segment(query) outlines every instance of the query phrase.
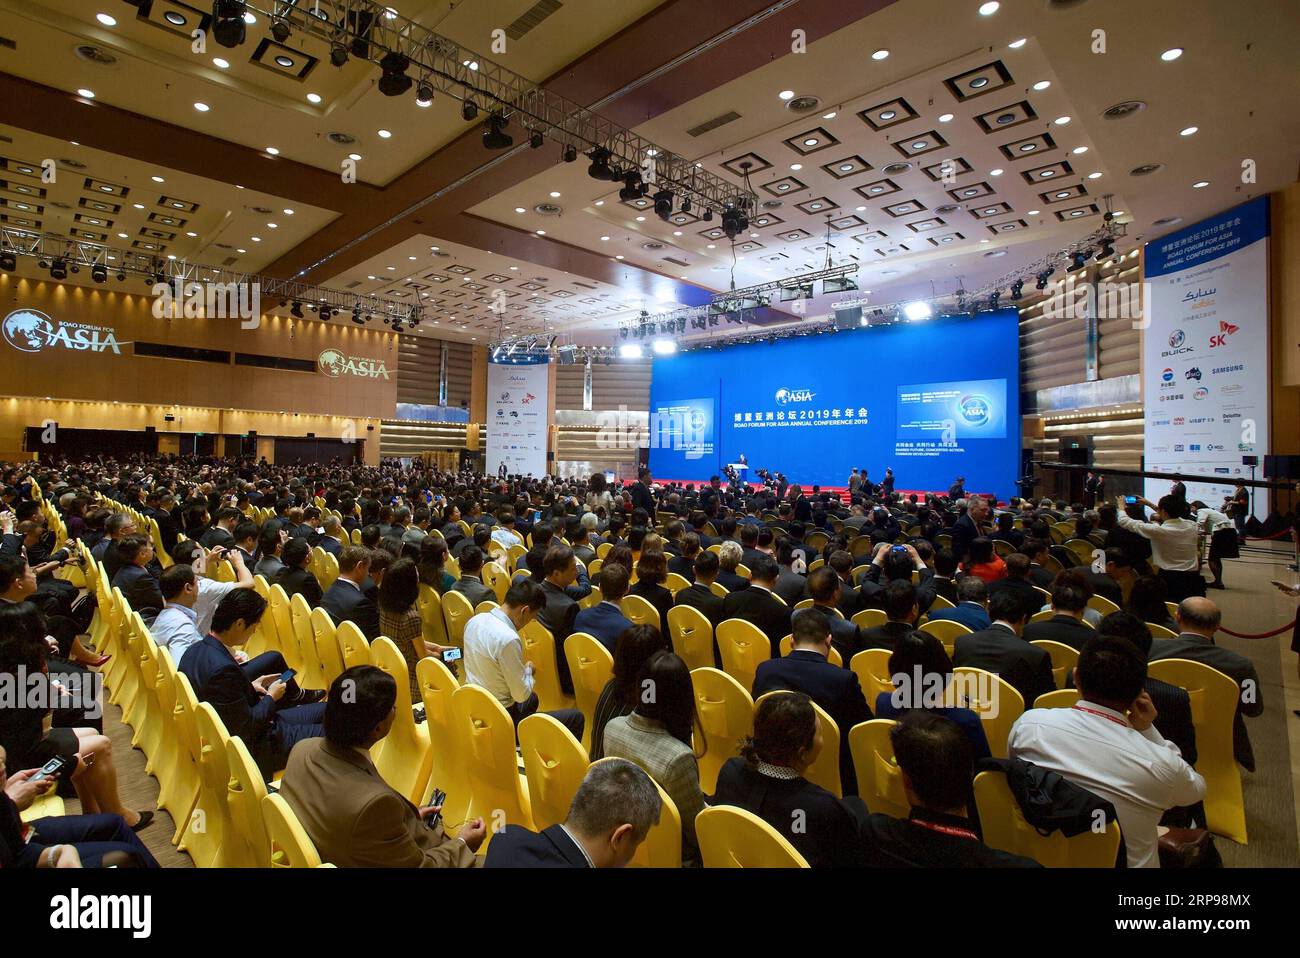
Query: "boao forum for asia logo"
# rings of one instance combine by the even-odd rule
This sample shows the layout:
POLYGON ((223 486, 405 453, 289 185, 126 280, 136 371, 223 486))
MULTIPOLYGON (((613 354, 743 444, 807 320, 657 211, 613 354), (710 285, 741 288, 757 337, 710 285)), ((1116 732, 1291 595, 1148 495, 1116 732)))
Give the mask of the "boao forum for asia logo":
POLYGON ((73 322, 60 322, 37 310, 21 309, 9 313, 0 325, 0 329, 6 342, 13 348, 26 353, 37 353, 48 347, 100 353, 111 350, 114 355, 121 355, 120 346, 112 327, 73 322))
POLYGON ((336 349, 329 348, 322 351, 318 357, 318 367, 322 373, 332 378, 337 378, 344 375, 351 375, 363 378, 380 378, 389 379, 389 373, 383 360, 346 355, 336 349))

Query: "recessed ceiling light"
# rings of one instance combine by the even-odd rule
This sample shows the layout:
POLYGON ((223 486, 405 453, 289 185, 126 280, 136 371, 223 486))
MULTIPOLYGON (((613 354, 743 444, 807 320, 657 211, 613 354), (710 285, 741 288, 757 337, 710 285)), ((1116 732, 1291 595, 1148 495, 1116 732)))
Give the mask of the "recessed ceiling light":
POLYGON ((1183 48, 1176 47, 1165 51, 1160 55, 1161 60, 1167 62, 1171 62, 1179 58, 1184 53, 1183 48))
POLYGON ((547 233, 543 230, 536 230, 536 235, 543 236, 547 233))
POLYGON ((163 177, 155 175, 151 177, 153 182, 157 183, 161 183, 165 182, 163 177))
POLYGON ((278 148, 272 146, 268 146, 265 151, 267 153, 273 156, 279 155, 280 151, 278 148))
POLYGON ((1036 91, 1042 91, 1048 89, 1051 85, 1050 81, 1042 80, 1044 81, 1039 81, 1033 84, 1033 89, 1036 91))
POLYGON ((247 253, 247 250, 243 248, 236 249, 238 253, 243 254, 247 253))
POLYGON ((624 256, 620 254, 621 255, 616 255, 615 259, 618 260, 623 260, 624 256))
POLYGON ((274 229, 278 228, 278 224, 268 222, 267 224, 268 228, 274 229))
POLYGON ((711 249, 712 249, 716 248, 716 244, 707 244, 706 248, 711 249))
POLYGON ((308 101, 313 104, 318 104, 322 101, 322 97, 316 93, 312 92, 305 95, 308 101))
POLYGON ((781 100, 786 101, 791 100, 795 95, 793 90, 784 90, 779 92, 778 96, 781 100))
POLYGON ((290 208, 286 208, 281 211, 286 215, 294 215, 294 210, 290 208))
POLYGON ((262 238, 255 236, 253 236, 249 238, 254 242, 260 242, 262 238))
POLYGON ((635 218, 637 222, 644 222, 646 218, 644 218, 646 217, 642 215, 635 218))
POLYGON ((350 153, 348 156, 351 160, 355 161, 359 161, 363 158, 360 154, 354 153, 350 153))
POLYGON ((408 260, 414 261, 418 258, 417 257, 413 255, 408 255, 408 260))
POLYGON ((391 138, 392 132, 385 129, 381 129, 377 131, 377 134, 380 138, 385 139, 391 138))
POLYGON ((1071 117, 1067 116, 1062 116, 1055 119, 1055 125, 1066 125, 1071 121, 1071 117))
POLYGON ((144 206, 141 204, 137 203, 132 205, 136 209, 144 210, 144 206))
POLYGON ((790 169, 793 171, 798 171, 802 169, 802 164, 796 163, 790 165, 790 169))
POLYGON ((1088 175, 1087 179, 1096 179, 1101 178, 1103 174, 1100 172, 1093 172, 1088 175))
POLYGON ((990 171, 989 176, 999 176, 1003 174, 1003 169, 999 168, 990 171))
POLYGON ((890 110, 880 112, 879 117, 881 120, 888 121, 894 119, 896 115, 896 111, 890 110))
POLYGON ((1081 146, 1073 149, 1072 153, 1076 155, 1081 155, 1087 152, 1089 148, 1086 146, 1081 146))
POLYGON ((95 92, 86 88, 81 88, 77 90, 78 95, 86 99, 94 99, 96 95, 95 92))
POLYGON ((1039 215, 1040 211, 1035 209, 1036 210, 1031 210, 1027 211, 1026 215, 1030 215, 1031 216, 1035 215, 1039 215))
POLYGON ((817 138, 813 137, 809 137, 803 141, 803 145, 810 147, 816 146, 819 142, 817 138))
POLYGON ((119 232, 117 237, 124 239, 128 238, 128 234, 123 232, 119 232))
POLYGON ((939 118, 939 122, 944 123, 949 122, 954 119, 954 114, 950 113, 944 113, 939 118))
POLYGON ((228 69, 230 65, 228 61, 221 57, 214 57, 212 63, 220 69, 228 69))
POLYGON ((596 206, 603 206, 604 204, 604 200, 598 200, 593 204, 596 206))
POLYGON ((1000 3, 995 0, 989 0, 979 6, 978 11, 982 16, 990 16, 997 12, 1000 7, 1000 3))
POLYGON ((103 25, 109 27, 116 27, 118 21, 111 15, 104 13, 98 13, 96 19, 103 25))
POLYGON ((562 194, 558 191, 551 191, 548 195, 552 198, 560 198, 562 194))
POLYGON ((208 112, 211 108, 206 103, 200 102, 195 102, 193 105, 195 110, 199 112, 204 113, 208 112))
POLYGON ((600 238, 601 241, 607 241, 611 238, 607 235, 602 235, 600 238))
POLYGON ((186 234, 189 237, 193 238, 197 237, 198 233, 191 231, 187 231, 186 234))
POLYGON ((872 59, 878 61, 883 60, 889 57, 890 53, 889 49, 878 49, 872 53, 872 59))
POLYGON ((1198 131, 1198 127, 1194 126, 1190 126, 1185 128, 1180 131, 1180 135, 1185 137, 1193 135, 1198 131))
POLYGON ((858 212, 861 212, 866 210, 866 206, 858 206, 854 209, 858 212))
POLYGON ((830 111, 830 112, 823 114, 822 118, 827 120, 834 119, 837 115, 837 111, 830 111))
POLYGON ((1203 188, 1209 185, 1209 181, 1199 181, 1193 184, 1193 188, 1197 188, 1198 189, 1203 188))
POLYGON ((681 230, 676 230, 672 232, 674 236, 679 236, 683 235, 681 230))
POLYGON ((1020 38, 1008 44, 1008 47, 1012 49, 1019 49, 1025 45, 1028 40, 1025 38, 1020 38))
POLYGON ((924 149, 928 146, 928 142, 924 140, 918 140, 911 144, 912 148, 918 150, 924 149))

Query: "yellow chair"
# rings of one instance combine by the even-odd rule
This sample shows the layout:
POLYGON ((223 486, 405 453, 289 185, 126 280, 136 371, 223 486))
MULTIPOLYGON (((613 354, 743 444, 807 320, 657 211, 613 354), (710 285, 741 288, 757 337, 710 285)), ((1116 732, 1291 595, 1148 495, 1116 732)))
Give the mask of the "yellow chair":
POLYGON ((532 661, 534 668, 534 691, 538 697, 540 711, 552 711, 558 709, 574 707, 574 698, 562 691, 559 675, 556 644, 552 633, 534 618, 524 628, 520 634, 525 661, 532 661))
POLYGON ((262 810, 268 838, 270 868, 320 868, 322 863, 313 843, 285 800, 278 794, 269 794, 262 799, 262 810))
POLYGON ((269 587, 269 610, 265 614, 273 617, 275 630, 279 638, 280 648, 288 665, 301 676, 306 676, 308 658, 306 649, 301 642, 299 633, 295 630, 290 602, 282 587, 277 584, 269 587))
POLYGON ((443 602, 436 590, 425 584, 419 584, 417 606, 421 619, 422 638, 425 642, 445 646, 449 644, 446 621, 444 617, 443 602))
POLYGON ((591 608, 599 604, 603 600, 603 596, 599 587, 593 585, 590 592, 582 599, 578 603, 580 609, 584 609, 591 608))
POLYGON ((613 548, 613 544, 609 542, 605 542, 596 547, 596 553, 598 557, 603 560, 608 553, 613 548))
POLYGON ((724 598, 728 595, 729 591, 719 583, 715 581, 716 582, 711 583, 709 587, 712 592, 719 597, 724 598))
POLYGON ((394 678, 397 686, 396 718, 387 736, 371 748, 371 755, 377 769, 388 784, 414 804, 419 804, 425 795, 432 765, 431 746, 427 726, 415 724, 410 693, 410 678, 405 658, 392 640, 382 636, 370 644, 372 664, 394 678))
POLYGON ((752 690, 758 665, 771 658, 771 643, 765 634, 752 623, 742 619, 728 619, 718 624, 715 635, 725 671, 748 689, 752 690))
POLYGON ((1172 639, 1177 638, 1177 634, 1172 630, 1158 624, 1148 622, 1145 623, 1153 638, 1158 640, 1163 639, 1172 639))
POLYGON ((796 602, 794 609, 796 611, 801 611, 812 608, 815 604, 813 599, 808 598, 796 602))
POLYGON ((362 545, 362 539, 359 528, 351 531, 350 537, 352 545, 362 545))
POLYGON ((705 667, 713 667, 715 663, 713 647, 713 628, 707 617, 696 608, 684 605, 678 605, 669 610, 668 617, 669 630, 673 651, 685 661, 690 670, 705 667))
POLYGON ((1068 839, 1058 830, 1044 837, 1026 821, 1007 783, 1005 773, 998 771, 984 771, 975 776, 973 788, 985 844, 993 848, 1030 858, 1047 867, 1073 867, 1114 868, 1120 844, 1120 829, 1117 821, 1110 822, 1105 832, 1086 831, 1068 839))
POLYGON ((657 629, 661 627, 661 617, 657 608, 644 598, 637 595, 626 595, 621 601, 620 605, 624 615, 636 625, 649 625, 657 629))
POLYGON ((999 676, 985 670, 967 667, 959 667, 954 669, 948 692, 955 705, 972 709, 979 715, 993 758, 1008 758, 1007 744, 1011 727, 1024 711, 1024 700, 1018 691, 999 676))
MULTIPOLYGON (((806 770, 803 777, 809 781, 820 786, 838 797, 843 796, 839 765, 840 745, 840 735, 838 724, 817 703, 810 700, 820 725, 823 737, 823 747, 811 766, 806 770)), ((772 696, 793 694, 784 690, 775 690, 764 694, 754 701, 756 710, 760 703, 772 696)))
POLYGON ((669 572, 664 586, 674 595, 681 590, 689 587, 690 583, 685 577, 677 573, 669 572))
POLYGON ((328 689, 333 682, 343 671, 345 667, 342 650, 336 635, 337 630, 328 612, 320 607, 311 610, 310 616, 316 660, 320 664, 322 685, 312 687, 328 689))
POLYGON ((1178 604, 1167 600, 1165 604, 1170 617, 1173 621, 1177 622, 1178 604))
POLYGON ((448 591, 442 598, 442 611, 445 622, 446 642, 441 644, 449 644, 463 649, 465 626, 474 613, 468 598, 462 593, 454 591, 448 591))
POLYGON ((322 591, 328 590, 338 578, 340 573, 337 557, 331 553, 325 552, 321 561, 321 573, 319 581, 322 591))
POLYGON ((538 712, 524 719, 518 726, 518 738, 527 781, 534 827, 541 830, 564 821, 573 798, 582 782, 590 763, 587 751, 561 723, 551 716, 538 712))
POLYGON ((485 563, 481 570, 481 581, 496 594, 498 603, 503 603, 505 595, 510 585, 510 577, 499 563, 494 561, 485 563))
POLYGON ((176 685, 177 717, 177 732, 190 757, 188 772, 192 775, 192 800, 186 814, 176 820, 177 830, 172 843, 190 855, 196 867, 210 867, 215 861, 219 852, 220 838, 219 826, 215 829, 208 829, 208 820, 212 813, 210 802, 206 803, 201 776, 200 741, 197 722, 198 703, 187 677, 178 672, 176 685))
POLYGON ((300 592, 290 598, 289 605, 291 626, 303 659, 304 671, 299 673, 298 683, 301 687, 315 689, 328 688, 328 684, 325 680, 325 671, 316 647, 316 638, 312 620, 312 610, 300 592))
POLYGON ((474 610, 475 615, 482 614, 493 610, 499 608, 499 604, 492 600, 484 600, 477 605, 474 610))
POLYGON ((1079 700, 1080 694, 1077 689, 1069 688, 1060 689, 1037 696, 1032 707, 1038 709, 1045 708, 1070 708, 1079 700))
POLYGON ((613 656, 603 644, 587 633, 575 632, 564 642, 565 654, 574 685, 576 706, 584 715, 583 747, 589 750, 596 706, 606 685, 612 678, 613 656))
POLYGON ((1051 659, 1051 667, 1055 684, 1058 690, 1066 688, 1066 683, 1078 661, 1079 652, 1071 646, 1050 640, 1035 640, 1030 643, 1048 652, 1051 659))
POLYGON ((873 719, 854 726, 849 733, 849 743, 859 789, 859 795, 870 812, 886 814, 892 817, 905 819, 909 817, 911 808, 903 787, 901 770, 896 763, 890 733, 897 723, 887 719, 873 719))
POLYGON ((958 622, 951 620, 929 620, 921 626, 920 630, 936 637, 943 645, 950 658, 954 653, 956 639, 962 635, 972 634, 973 630, 958 622))
POLYGON ((338 646, 344 670, 359 665, 365 665, 372 664, 372 657, 369 643, 360 629, 354 622, 344 621, 335 631, 335 641, 338 646))
POLYGON ((180 717, 177 696, 178 673, 167 649, 158 649, 159 678, 157 685, 157 695, 163 728, 158 752, 152 764, 152 772, 159 784, 158 808, 167 810, 174 822, 186 822, 194 805, 198 788, 198 774, 188 747, 179 730, 180 717))
POLYGON ((954 603, 942 595, 935 595, 928 611, 934 611, 944 609, 955 608, 954 603))
POLYGON ((1208 830, 1242 844, 1247 844, 1247 826, 1244 809, 1241 775, 1234 757, 1233 742, 1233 724, 1241 693, 1239 686, 1232 678, 1204 664, 1186 659, 1168 658, 1150 662, 1147 669, 1150 677, 1187 689, 1190 700, 1198 757, 1195 768, 1206 780, 1205 813, 1208 830))
POLYGON ((158 685, 163 678, 160 657, 163 653, 154 642, 148 630, 144 628, 141 666, 142 688, 141 694, 147 699, 143 723, 133 741, 144 753, 147 759, 145 769, 150 775, 163 747, 167 712, 163 711, 158 685))
POLYGON ((519 561, 526 556, 528 549, 522 545, 516 544, 507 547, 507 557, 508 567, 516 571, 520 571, 519 561))
POLYGON ((854 655, 849 664, 850 669, 857 675, 868 705, 874 713, 876 700, 882 692, 893 693, 894 687, 889 670, 889 660, 892 653, 887 649, 866 649, 854 655))
MULTIPOLYGON (((652 826, 645 840, 638 848, 629 867, 678 868, 682 866, 681 846, 681 825, 680 814, 670 796, 655 782, 662 804, 659 821, 652 826)), ((600 763, 621 760, 612 758, 604 758, 593 762, 593 766, 600 763)))
MULTIPOLYGON (((779 652, 782 657, 789 655, 793 648, 793 634, 784 637, 779 644, 779 652)), ((843 662, 842 657, 838 650, 832 646, 827 657, 827 661, 838 667, 843 667, 843 662)))
POLYGON ((442 815, 445 828, 454 835, 466 819, 470 803, 470 785, 465 766, 467 761, 463 739, 463 731, 455 719, 452 708, 452 696, 460 686, 455 676, 447 666, 438 659, 426 656, 418 661, 416 672, 426 716, 425 724, 432 744, 430 782, 433 789, 441 789, 446 794, 442 815))
POLYGON ((1111 600, 1099 595, 1093 595, 1088 601, 1087 606, 1099 612, 1104 617, 1115 612, 1120 611, 1120 607, 1111 600))
POLYGON ((887 615, 883 610, 877 609, 864 609, 853 615, 851 621, 861 629, 871 628, 885 624, 887 621, 887 615))
POLYGON ((809 868, 808 863, 787 839, 761 818, 741 808, 726 805, 705 808, 696 818, 695 827, 704 866, 708 868, 809 868))
POLYGON ((515 744, 515 730, 509 715, 501 704, 486 689, 471 685, 461 687, 452 694, 452 712, 463 736, 465 764, 471 796, 467 820, 482 817, 487 827, 487 836, 478 853, 484 855, 493 836, 509 823, 533 829, 527 782, 519 773, 515 744))
POLYGON ((209 864, 215 867, 241 867, 244 863, 240 858, 241 843, 235 833, 227 801, 231 772, 228 759, 228 744, 232 739, 211 703, 203 702, 198 705, 194 718, 199 740, 199 768, 201 787, 199 807, 205 814, 204 826, 209 833, 209 839, 216 848, 215 857, 209 864))
POLYGON ((702 667, 691 672, 699 724, 705 743, 705 753, 698 758, 700 787, 705 794, 713 794, 722 765, 730 758, 740 755, 740 742, 753 734, 753 701, 749 691, 734 678, 726 673, 711 667, 702 667))
MULTIPOLYGON (((1093 559, 1093 552, 1097 547, 1091 542, 1085 539, 1074 538, 1070 537, 1062 544, 1075 556, 1077 566, 1091 566, 1093 559)), ((1068 535, 1073 536, 1073 528, 1068 535)))
POLYGON ((60 817, 66 815, 66 809, 64 800, 52 791, 34 799, 32 804, 25 810, 20 813, 20 820, 25 823, 31 823, 41 818, 52 817, 60 817))
POLYGON ((270 846, 263 814, 262 801, 268 793, 257 766, 241 739, 236 735, 226 740, 227 762, 230 771, 226 799, 232 829, 228 837, 231 847, 226 857, 227 863, 233 867, 251 867, 264 868, 270 866, 270 846))
POLYGON ((1054 617, 1055 613, 1049 609, 1041 610, 1031 615, 1029 622, 1041 622, 1046 621, 1054 617))

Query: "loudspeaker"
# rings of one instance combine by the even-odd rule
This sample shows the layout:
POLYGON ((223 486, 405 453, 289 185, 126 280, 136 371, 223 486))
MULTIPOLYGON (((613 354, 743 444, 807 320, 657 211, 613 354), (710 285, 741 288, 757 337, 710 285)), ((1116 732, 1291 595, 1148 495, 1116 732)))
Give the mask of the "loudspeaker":
POLYGON ((1246 466, 1258 466, 1258 456, 1251 455, 1247 456, 1243 456, 1242 463, 1246 466))
POLYGON ((306 438, 315 438, 316 434, 313 432, 309 432, 306 434, 306 438))
POLYGON ((1263 476, 1267 479, 1282 479, 1287 480, 1300 479, 1300 456, 1294 455, 1265 455, 1263 466, 1263 476))
POLYGON ((150 434, 156 432, 156 427, 150 425, 145 427, 145 432, 150 434))

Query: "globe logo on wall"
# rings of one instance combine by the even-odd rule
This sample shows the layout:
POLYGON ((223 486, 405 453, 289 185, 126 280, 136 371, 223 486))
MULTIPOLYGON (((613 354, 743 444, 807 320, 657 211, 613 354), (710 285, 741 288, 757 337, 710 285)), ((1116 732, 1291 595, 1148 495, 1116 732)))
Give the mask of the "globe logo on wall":
POLYGON ((960 401, 959 408, 962 418, 969 424, 975 426, 985 425, 989 420, 990 414, 990 404, 986 397, 976 394, 972 394, 963 397, 960 401))
POLYGON ((339 351, 332 349, 326 349, 318 355, 318 365, 321 371, 332 378, 336 378, 340 375, 345 362, 345 357, 339 351))
POLYGON ((14 348, 24 352, 33 353, 38 352, 49 343, 54 331, 54 324, 45 314, 34 310, 22 309, 9 314, 4 320, 2 329, 5 340, 14 348))

